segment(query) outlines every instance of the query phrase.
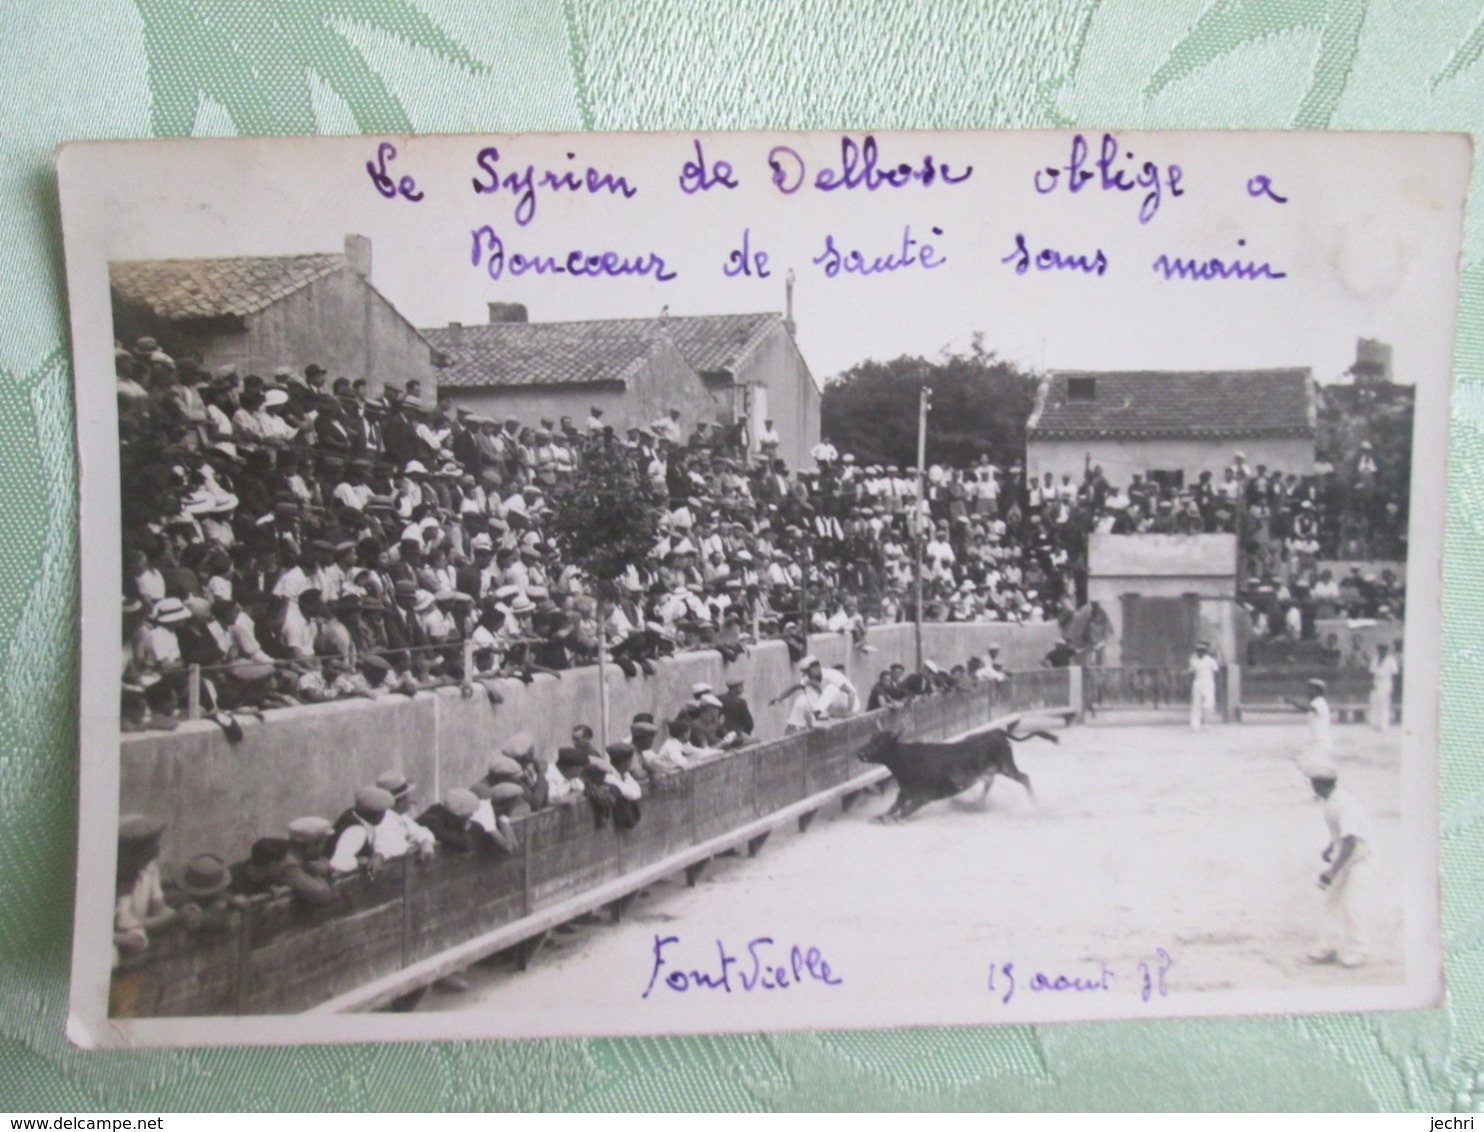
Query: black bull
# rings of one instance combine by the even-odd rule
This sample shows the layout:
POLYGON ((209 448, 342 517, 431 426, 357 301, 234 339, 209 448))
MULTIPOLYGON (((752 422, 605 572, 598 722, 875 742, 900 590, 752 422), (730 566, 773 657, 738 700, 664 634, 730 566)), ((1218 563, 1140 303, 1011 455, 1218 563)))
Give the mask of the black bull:
POLYGON ((984 731, 954 742, 901 742, 900 732, 878 731, 858 754, 859 761, 887 766, 898 785, 898 794, 892 806, 876 820, 892 821, 905 819, 926 804, 960 794, 979 782, 984 784, 986 793, 994 775, 1002 775, 1020 783, 1032 795, 1030 779, 1016 766, 1011 743, 1037 737, 1060 743, 1056 735, 1040 730, 1017 735, 1014 722, 1008 727, 984 731))

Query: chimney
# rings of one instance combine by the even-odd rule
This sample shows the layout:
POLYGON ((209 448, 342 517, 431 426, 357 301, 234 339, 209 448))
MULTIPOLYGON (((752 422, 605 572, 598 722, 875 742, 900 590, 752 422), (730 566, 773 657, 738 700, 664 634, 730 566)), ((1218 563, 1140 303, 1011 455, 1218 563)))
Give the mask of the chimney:
POLYGON ((1356 359, 1349 371, 1357 383, 1363 384, 1376 383, 1389 383, 1392 379, 1392 346, 1388 343, 1375 339, 1358 338, 1357 342, 1356 359))
POLYGON ((372 244, 370 238, 355 234, 346 234, 344 242, 344 255, 350 266, 357 274, 369 280, 372 269, 372 244))
POLYGON ((796 326, 793 311, 793 296, 795 280, 795 273, 791 267, 785 278, 786 292, 786 309, 784 325, 790 336, 796 336, 796 326))
POLYGON ((456 349, 462 346, 462 338, 463 324, 460 322, 450 321, 447 328, 451 345, 456 349))
POLYGON ((488 302, 489 324, 514 323, 528 323, 528 313, 525 305, 518 303, 488 302))

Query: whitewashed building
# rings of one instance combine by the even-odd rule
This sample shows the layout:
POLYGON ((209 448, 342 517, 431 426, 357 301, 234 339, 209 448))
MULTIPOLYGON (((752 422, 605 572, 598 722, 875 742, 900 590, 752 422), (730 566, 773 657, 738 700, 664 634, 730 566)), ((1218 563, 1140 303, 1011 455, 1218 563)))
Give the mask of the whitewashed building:
POLYGON ((1027 473, 1036 479, 1051 471, 1059 481, 1064 474, 1079 484, 1087 468, 1101 466, 1110 483, 1127 484, 1134 473, 1179 484, 1191 483, 1207 470, 1217 479, 1240 451, 1250 469, 1259 466, 1303 475, 1312 472, 1315 461, 1316 405, 1314 382, 1308 368, 1211 371, 1060 371, 1043 379, 1027 429, 1027 473))

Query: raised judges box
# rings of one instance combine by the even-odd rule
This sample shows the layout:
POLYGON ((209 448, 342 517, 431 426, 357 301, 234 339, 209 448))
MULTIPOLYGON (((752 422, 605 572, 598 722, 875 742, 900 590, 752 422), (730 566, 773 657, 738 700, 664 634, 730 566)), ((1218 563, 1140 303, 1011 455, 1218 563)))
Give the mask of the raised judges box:
POLYGON ((1237 546, 1235 534, 1174 535, 1170 534, 1119 535, 1096 533, 1089 540, 1088 598, 1106 610, 1114 634, 1103 649, 1102 663, 1109 667, 1184 666, 1197 640, 1208 640, 1222 662, 1236 661, 1235 609, 1237 546))

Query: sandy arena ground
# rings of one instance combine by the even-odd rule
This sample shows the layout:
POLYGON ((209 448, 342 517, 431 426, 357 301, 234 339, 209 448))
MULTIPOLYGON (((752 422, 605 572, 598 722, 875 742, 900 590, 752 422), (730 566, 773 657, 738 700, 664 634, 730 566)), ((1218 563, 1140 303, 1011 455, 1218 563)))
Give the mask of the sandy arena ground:
MULTIPOLYGON (((1094 724, 1058 730, 1060 746, 1037 740, 1016 745, 1017 761, 1034 781, 1034 801, 1012 781, 996 780, 986 808, 956 800, 929 805, 905 824, 882 826, 869 820, 888 806, 892 793, 865 799, 846 815, 831 805, 806 833, 778 830, 756 858, 732 857, 715 860, 693 890, 680 875, 647 889, 616 927, 607 920, 559 929, 524 973, 505 962, 469 970, 470 992, 428 994, 421 1010, 538 1011, 575 998, 586 1008, 634 1011, 652 974, 655 936, 676 936, 663 971, 717 968, 716 940, 745 959, 749 940, 767 934, 782 946, 772 954, 786 962, 789 945, 816 946, 853 989, 882 1003, 985 995, 989 965, 1012 961, 1024 985, 1035 970, 1097 980, 1105 963, 1123 994, 1136 994, 1141 969, 1163 947, 1173 960, 1166 976, 1169 992, 1347 987, 1402 982, 1399 879, 1398 736, 1351 724, 1334 728, 1342 784, 1360 801, 1371 821, 1370 962, 1354 971, 1307 961, 1321 921, 1323 897, 1316 884, 1327 834, 1321 808, 1293 763, 1308 735, 1302 721, 1273 717, 1243 725, 1216 725, 1198 736, 1170 717, 1118 712, 1094 724)), ((797 993, 831 993, 816 985, 797 993)), ((661 981, 650 994, 668 995, 661 981)))

